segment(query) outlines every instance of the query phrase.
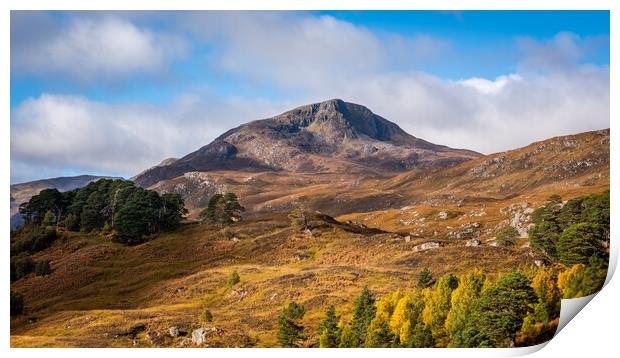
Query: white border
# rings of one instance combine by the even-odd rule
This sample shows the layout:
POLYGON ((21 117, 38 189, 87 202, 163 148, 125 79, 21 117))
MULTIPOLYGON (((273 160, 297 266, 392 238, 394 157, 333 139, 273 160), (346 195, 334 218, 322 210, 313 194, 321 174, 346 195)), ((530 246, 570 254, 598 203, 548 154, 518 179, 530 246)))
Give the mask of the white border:
MULTIPOLYGON (((244 0, 210 1, 178 0, 174 1, 166 0, 135 1, 121 0, 58 0, 54 1, 34 0, 4 0, 0 4, 3 11, 0 16, 2 49, 1 53, 2 69, 0 96, 4 115, 0 127, 1 131, 0 152, 3 159, 1 165, 2 184, 0 197, 9 198, 10 174, 10 132, 9 128, 10 108, 10 52, 10 10, 64 9, 83 10, 197 10, 201 9, 224 10, 311 10, 362 9, 475 10, 482 9, 505 10, 576 10, 580 9, 611 10, 610 53, 611 98, 618 98, 618 75, 614 68, 618 63, 618 23, 614 17, 618 12, 618 2, 606 0, 573 1, 533 0, 419 0, 415 1, 395 0, 307 0, 264 0, 258 1, 244 0)), ((581 356, 596 354, 610 355, 614 348, 617 338, 616 322, 620 300, 620 287, 616 280, 607 285, 599 296, 573 301, 577 304, 592 299, 594 303, 585 309, 585 313, 578 316, 574 325, 569 325, 540 352, 541 356, 581 356)), ((437 356, 456 355, 460 357, 505 356, 527 354, 540 349, 543 345, 522 349, 428 349, 424 350, 394 349, 385 352, 376 349, 332 350, 246 349, 211 349, 207 351, 196 349, 173 350, 169 349, 115 349, 114 354, 160 356, 169 354, 231 356, 252 354, 261 357, 282 356, 306 356, 318 354, 331 356, 353 354, 360 356, 375 356, 379 354, 388 354, 392 356, 437 356)), ((8 349, 10 332, 8 303, 9 295, 7 291, 1 298, 4 316, 1 334, 2 349, 13 355, 79 356, 86 354, 104 357, 113 352, 106 349, 87 350, 79 349, 8 349)), ((618 182, 618 143, 614 140, 616 127, 615 121, 611 121, 611 182, 618 182)), ((612 220, 611 229, 612 245, 612 258, 608 282, 617 267, 618 240, 618 224, 612 220)), ((9 206, 5 205, 0 213, 0 221, 7 240, 9 228, 9 206)), ((619 218, 617 209, 620 196, 612 189, 612 218, 619 218)), ((9 252, 7 244, 4 249, 4 272, 8 272, 9 252)), ((611 100, 611 118, 617 118, 617 103, 611 100)), ((9 275, 0 275, 3 287, 9 288, 9 275)))

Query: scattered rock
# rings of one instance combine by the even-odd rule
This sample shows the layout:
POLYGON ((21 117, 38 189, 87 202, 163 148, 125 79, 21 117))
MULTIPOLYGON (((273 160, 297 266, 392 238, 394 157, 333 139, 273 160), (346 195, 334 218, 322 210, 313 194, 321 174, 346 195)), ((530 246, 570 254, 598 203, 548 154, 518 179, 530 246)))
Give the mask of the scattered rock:
POLYGON ((411 241, 411 237, 412 236, 408 235, 404 237, 405 242, 408 243, 411 241))
POLYGON ((185 347, 189 345, 191 342, 191 340, 186 338, 184 339, 179 342, 179 346, 181 347, 185 347))
POLYGON ((427 242, 416 246, 412 249, 416 252, 421 251, 438 248, 442 245, 438 242, 432 241, 431 242, 427 242))
POLYGON ((534 259, 534 264, 538 267, 542 266, 544 263, 544 261, 540 259, 536 259, 535 261, 534 259))
POLYGON ((475 238, 467 241, 465 246, 470 247, 475 247, 480 245, 481 241, 475 238))
POLYGON ((534 225, 531 221, 531 215, 535 209, 528 207, 528 203, 523 203, 516 203, 509 206, 500 209, 500 213, 512 215, 509 220, 509 225, 515 228, 519 234, 519 237, 523 238, 527 237, 527 231, 534 225))
POLYGON ((208 337, 214 334, 217 334, 221 332, 221 329, 214 327, 208 328, 202 327, 197 329, 192 332, 192 342, 197 345, 201 345, 205 344, 208 337))
POLYGON ((293 257, 296 261, 300 261, 305 260, 310 258, 310 256, 309 254, 301 253, 296 253, 292 255, 293 257))
POLYGON ((238 301, 238 302, 242 300, 246 297, 248 293, 244 288, 239 288, 241 289, 234 290, 234 289, 229 292, 231 293, 227 294, 232 297, 238 301))
POLYGON ((172 337, 178 337, 180 333, 178 328, 175 326, 173 326, 168 328, 169 335, 172 337))
POLYGON ((154 332, 150 331, 146 333, 145 338, 146 341, 153 345, 159 345, 162 343, 163 339, 163 338, 159 332, 154 332))
POLYGON ((457 229, 453 231, 448 231, 448 237, 455 239, 465 239, 478 238, 481 234, 479 230, 481 227, 481 222, 473 222, 471 223, 467 223, 463 224, 457 229))
POLYGON ((192 342, 197 345, 201 345, 205 343, 208 335, 206 329, 201 327, 197 329, 192 332, 192 342))
POLYGON ((442 211, 438 214, 438 218, 441 220, 446 220, 448 217, 448 213, 444 211, 442 211))
POLYGON ((320 236, 321 234, 321 232, 319 230, 315 229, 309 229, 309 228, 305 230, 304 233, 309 236, 312 237, 320 236))

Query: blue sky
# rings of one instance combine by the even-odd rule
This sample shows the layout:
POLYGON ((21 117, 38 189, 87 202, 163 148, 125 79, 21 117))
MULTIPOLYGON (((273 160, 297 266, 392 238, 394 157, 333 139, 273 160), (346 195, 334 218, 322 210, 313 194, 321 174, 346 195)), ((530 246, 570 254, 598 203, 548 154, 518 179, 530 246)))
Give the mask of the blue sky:
POLYGON ((18 182, 52 176, 82 174, 102 174, 131 176, 167 157, 183 155, 202 146, 227 129, 251 120, 267 117, 296 106, 335 97, 363 104, 416 136, 453 147, 465 147, 486 153, 518 147, 539 139, 609 126, 609 13, 605 11, 316 11, 304 12, 11 12, 11 182, 18 182), (543 122, 534 132, 530 125, 543 122))

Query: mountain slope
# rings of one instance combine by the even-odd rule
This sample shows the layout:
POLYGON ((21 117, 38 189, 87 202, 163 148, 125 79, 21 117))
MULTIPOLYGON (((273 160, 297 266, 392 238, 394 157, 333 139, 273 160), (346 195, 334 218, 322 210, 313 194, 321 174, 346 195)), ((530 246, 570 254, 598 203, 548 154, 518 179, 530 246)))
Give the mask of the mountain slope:
POLYGON ((190 172, 170 180, 164 180, 150 187, 160 192, 176 192, 182 194, 190 210, 205 207, 212 194, 230 191, 237 193, 248 210, 245 215, 268 211, 286 211, 300 205, 323 211, 331 215, 386 209, 392 207, 412 205, 422 202, 455 205, 461 202, 479 203, 519 196, 525 194, 572 190, 582 191, 587 187, 594 189, 609 185, 609 129, 554 138, 509 151, 493 154, 459 164, 453 167, 437 169, 416 169, 387 178, 368 174, 269 172, 228 171, 190 172))
POLYGON ((371 173, 400 172, 413 168, 428 168, 447 167, 479 157, 479 153, 436 145, 410 135, 395 124, 373 113, 363 106, 334 99, 297 108, 272 118, 250 122, 228 131, 209 144, 173 162, 151 168, 133 178, 138 185, 148 187, 161 181, 174 178, 189 172, 204 172, 220 170, 263 171, 285 171, 305 173, 371 173))
POLYGON ((190 203, 210 192, 235 191, 247 209, 242 220, 224 229, 209 225, 185 224, 178 231, 165 233, 141 245, 127 247, 113 243, 106 234, 61 231, 63 240, 56 240, 50 248, 31 255, 34 261, 50 260, 52 272, 43 278, 30 274, 10 284, 12 291, 23 294, 27 313, 11 319, 11 347, 65 346, 90 347, 187 347, 192 330, 202 323, 214 331, 206 344, 215 347, 277 346, 278 316, 291 300, 303 304, 307 311, 302 323, 309 334, 303 346, 314 345, 325 310, 332 304, 344 318, 351 317, 351 303, 365 286, 379 298, 398 289, 413 290, 416 276, 426 267, 438 278, 447 273, 460 275, 476 267, 491 276, 516 270, 534 272, 543 261, 532 248, 526 233, 531 226, 531 214, 554 193, 565 199, 609 190, 609 129, 544 140, 515 150, 493 154, 444 169, 416 169, 387 178, 337 173, 318 173, 226 171, 192 172, 151 186, 160 191, 180 191, 190 203), (340 217, 334 218, 309 211, 306 231, 290 222, 288 210, 302 206, 340 217), (513 246, 498 246, 497 233, 510 224, 520 233, 513 246), (208 324, 198 322, 206 307, 214 317, 208 324), (231 287, 226 278, 237 271, 242 280, 231 287), (170 338, 171 326, 188 334, 170 338))

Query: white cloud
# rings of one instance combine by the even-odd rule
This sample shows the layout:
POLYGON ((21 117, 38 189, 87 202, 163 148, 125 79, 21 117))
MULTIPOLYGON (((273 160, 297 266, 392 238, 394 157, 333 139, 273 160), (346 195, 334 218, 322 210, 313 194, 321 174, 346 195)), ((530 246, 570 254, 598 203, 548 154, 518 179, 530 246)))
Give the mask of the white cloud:
POLYGON ((83 173, 117 173, 130 176, 171 156, 182 156, 206 144, 228 129, 254 118, 285 110, 291 104, 285 103, 282 107, 267 101, 257 100, 249 101, 235 98, 217 99, 208 97, 182 96, 169 107, 165 108, 135 104, 109 104, 89 100, 83 97, 44 94, 38 98, 25 101, 13 111, 11 121, 11 159, 20 165, 12 166, 12 181, 22 181, 40 177, 31 175, 39 168, 45 168, 46 173, 56 176, 62 175, 64 167, 83 173))
POLYGON ((514 74, 499 77, 494 80, 490 80, 482 78, 475 77, 460 81, 458 82, 461 84, 475 89, 484 94, 491 94, 498 93, 508 84, 512 81, 520 81, 523 79, 520 75, 514 74))
POLYGON ((413 135, 436 143, 488 153, 516 148, 550 137, 610 127, 609 67, 582 64, 589 52, 609 39, 604 37, 586 38, 563 32, 545 41, 522 38, 516 41, 524 56, 513 73, 489 79, 475 77, 454 81, 408 70, 425 61, 432 61, 450 48, 451 42, 423 35, 408 37, 375 31, 327 16, 280 12, 192 12, 178 14, 168 41, 161 41, 162 34, 132 24, 130 15, 114 18, 108 15, 72 21, 58 32, 51 25, 44 42, 37 34, 22 48, 12 49, 12 63, 34 73, 62 72, 81 79, 128 75, 138 72, 159 72, 183 50, 182 34, 189 33, 209 46, 207 62, 216 69, 243 79, 278 86, 289 94, 279 101, 260 100, 260 94, 224 98, 213 90, 195 90, 179 95, 168 107, 133 104, 107 104, 76 96, 43 95, 26 101, 13 110, 11 117, 11 156, 20 164, 14 177, 30 178, 31 168, 72 168, 86 172, 106 172, 134 174, 167 157, 184 155, 206 144, 227 129, 251 120, 269 117, 302 104, 337 98, 365 105, 378 114, 396 123, 413 135), (34 57, 18 64, 13 58, 34 57))
POLYGON ((186 44, 182 37, 141 28, 122 18, 109 16, 77 18, 66 24, 48 24, 53 20, 47 19, 47 26, 42 26, 44 30, 49 27, 52 31, 38 31, 37 22, 29 23, 34 29, 25 30, 24 27, 28 25, 28 21, 19 21, 21 16, 33 16, 17 13, 11 18, 18 22, 12 39, 11 62, 14 70, 18 73, 42 75, 49 74, 67 76, 75 80, 86 82, 97 80, 102 81, 111 81, 141 73, 159 74, 167 71, 167 66, 171 61, 184 55, 186 51, 186 44), (24 36, 30 37, 27 41, 23 41, 24 36))
POLYGON ((220 13, 202 12, 183 16, 179 21, 181 26, 210 44, 214 48, 208 59, 210 64, 221 70, 255 80, 291 88, 321 88, 335 80, 347 81, 361 75, 383 72, 394 66, 414 66, 417 62, 430 61, 451 46, 448 41, 423 34, 407 37, 391 33, 376 33, 366 28, 328 16, 314 16, 306 14, 283 12, 226 12, 220 13))
POLYGON ((576 34, 568 32, 559 32, 554 37, 542 41, 527 37, 522 37, 517 39, 517 45, 524 54, 524 58, 520 64, 520 71, 532 71, 537 72, 546 71, 550 72, 571 71, 579 66, 580 61, 590 52, 598 49, 603 46, 609 46, 609 35, 604 35, 589 37, 582 37, 576 34))
POLYGON ((396 123, 413 135, 437 143, 489 153, 522 147, 536 140, 610 127, 609 71, 607 67, 598 68, 587 66, 568 73, 522 76, 502 76, 493 81, 474 79, 454 82, 420 73, 382 75, 365 78, 341 88, 331 88, 332 94, 339 93, 347 100, 367 105, 373 111, 396 123))

